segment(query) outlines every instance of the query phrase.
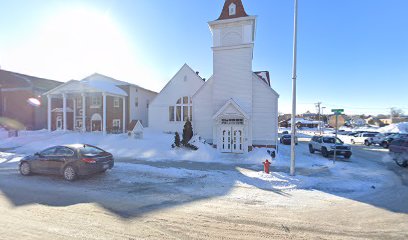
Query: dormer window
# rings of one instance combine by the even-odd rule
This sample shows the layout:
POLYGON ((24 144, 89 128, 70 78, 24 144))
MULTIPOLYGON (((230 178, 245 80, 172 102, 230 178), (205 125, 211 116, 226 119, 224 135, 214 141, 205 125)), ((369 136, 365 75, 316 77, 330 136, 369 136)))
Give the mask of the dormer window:
POLYGON ((236 15, 236 5, 233 3, 231 3, 229 7, 229 15, 231 16, 236 15))

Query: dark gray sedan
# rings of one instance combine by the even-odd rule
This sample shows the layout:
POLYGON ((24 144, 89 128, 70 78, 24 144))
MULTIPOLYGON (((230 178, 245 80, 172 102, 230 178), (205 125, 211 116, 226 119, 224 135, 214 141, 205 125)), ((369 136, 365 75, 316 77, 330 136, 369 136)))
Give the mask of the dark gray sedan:
POLYGON ((51 147, 33 155, 27 156, 20 160, 19 167, 20 173, 25 176, 27 176, 33 173, 46 174, 53 174, 62 175, 67 181, 73 181, 78 177, 103 172, 109 169, 112 169, 114 165, 114 160, 112 154, 103 150, 103 149, 87 144, 75 144, 71 145, 64 145, 51 147))

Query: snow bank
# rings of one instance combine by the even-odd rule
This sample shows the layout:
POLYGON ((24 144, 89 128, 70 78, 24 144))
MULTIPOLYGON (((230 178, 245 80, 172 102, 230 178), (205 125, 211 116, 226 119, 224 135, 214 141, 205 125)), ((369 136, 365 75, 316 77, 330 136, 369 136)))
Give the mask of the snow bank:
POLYGON ((103 135, 99 133, 56 132, 40 131, 21 131, 19 137, 2 139, 0 142, 0 149, 13 149, 12 151, 19 154, 32 154, 51 146, 77 143, 94 145, 100 147, 113 154, 115 158, 132 159, 155 161, 179 161, 183 160, 205 162, 212 162, 232 164, 239 163, 260 163, 269 157, 265 149, 260 150, 256 149, 251 153, 239 155, 223 154, 201 140, 197 136, 190 142, 200 148, 197 151, 181 148, 172 149, 171 145, 174 141, 174 135, 164 133, 146 128, 144 132, 144 139, 139 139, 129 138, 127 134, 109 135, 103 135))
POLYGON ((402 122, 404 123, 391 124, 387 126, 380 128, 379 131, 383 133, 391 132, 394 133, 408 133, 408 122, 402 122))

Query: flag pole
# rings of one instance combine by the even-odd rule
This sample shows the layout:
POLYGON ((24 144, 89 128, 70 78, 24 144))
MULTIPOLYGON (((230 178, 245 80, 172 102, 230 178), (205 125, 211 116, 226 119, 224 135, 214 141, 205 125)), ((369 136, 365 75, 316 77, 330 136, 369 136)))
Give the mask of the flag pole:
POLYGON ((297 66, 297 23, 298 5, 298 1, 294 0, 295 4, 294 11, 294 28, 293 49, 293 62, 292 83, 292 107, 291 128, 291 156, 290 175, 294 176, 295 174, 295 147, 296 125, 296 80, 297 76, 296 72, 297 66))

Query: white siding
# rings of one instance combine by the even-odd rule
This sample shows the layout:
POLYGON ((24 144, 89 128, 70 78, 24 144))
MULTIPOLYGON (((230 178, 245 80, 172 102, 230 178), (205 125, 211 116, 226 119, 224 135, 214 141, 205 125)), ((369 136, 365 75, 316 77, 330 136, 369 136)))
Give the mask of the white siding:
POLYGON ((253 141, 253 145, 275 145, 277 138, 278 101, 278 95, 267 85, 255 76, 253 76, 253 119, 252 117, 253 129, 252 135, 253 141))
POLYGON ((193 97, 193 131, 211 143, 213 142, 213 122, 212 118, 213 114, 212 97, 212 88, 213 80, 211 77, 206 83, 193 97))
POLYGON ((250 47, 242 47, 230 49, 214 50, 214 56, 213 95, 214 115, 229 99, 234 98, 241 107, 249 114, 251 113, 252 101, 252 46, 250 47))
POLYGON ((151 103, 155 98, 157 95, 157 93, 141 88, 139 88, 135 86, 131 86, 130 89, 129 100, 130 114, 130 121, 135 120, 139 120, 141 121, 143 126, 145 127, 149 127, 148 120, 148 111, 147 105, 148 101, 150 106, 152 104, 151 103), (138 106, 136 106, 136 96, 138 99, 138 106))
MULTIPOLYGON (((149 112, 149 124, 150 128, 164 131, 177 132, 175 131, 181 132, 184 125, 183 121, 179 122, 173 121, 175 122, 169 122, 169 106, 175 106, 178 99, 185 96, 192 97, 201 86, 205 83, 189 66, 185 64, 173 78, 169 82, 157 96, 150 105, 149 112)), ((193 122, 195 117, 194 114, 194 109, 193 112, 193 122)))

